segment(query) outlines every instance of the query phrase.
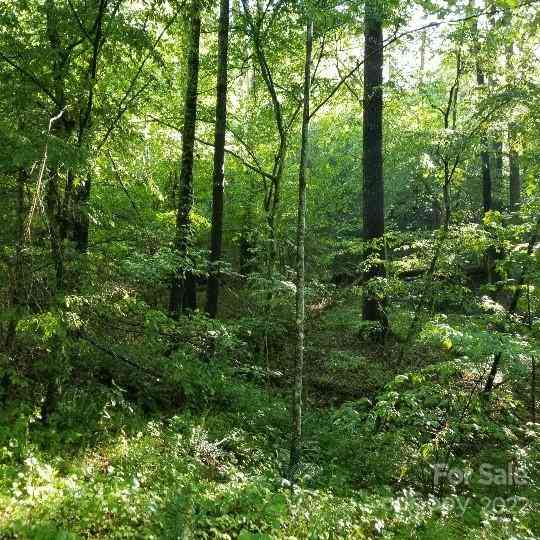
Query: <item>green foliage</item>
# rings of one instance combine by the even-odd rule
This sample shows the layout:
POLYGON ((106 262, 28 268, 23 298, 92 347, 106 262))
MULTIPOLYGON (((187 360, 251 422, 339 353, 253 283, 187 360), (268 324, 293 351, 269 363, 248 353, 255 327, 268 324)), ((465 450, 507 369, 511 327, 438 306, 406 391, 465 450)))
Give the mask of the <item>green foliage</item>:
POLYGON ((203 3, 194 178, 193 245, 179 258, 176 219, 181 188, 178 177, 183 124, 180 111, 185 92, 187 28, 183 2, 13 1, 0 3, 0 447, 0 537, 8 539, 145 538, 331 539, 336 538, 539 538, 540 445, 532 373, 540 358, 540 251, 538 247, 539 119, 537 40, 540 20, 533 4, 499 0, 478 20, 467 2, 325 1, 247 3, 232 2, 226 147, 223 261, 211 268, 207 260, 212 209, 217 3, 203 3), (385 26, 384 112, 385 236, 368 243, 362 240, 362 33, 366 6, 385 26), (307 17, 315 22, 307 210, 302 468, 293 486, 285 479, 289 457, 291 383, 297 348, 296 301, 298 168, 305 28, 307 17), (196 276, 198 309, 173 319, 168 314, 170 284, 179 267, 196 276), (484 485, 478 472, 484 463, 504 469, 511 463, 528 476, 526 485, 484 485), (378 300, 390 324, 385 341, 373 339, 380 323, 361 320, 361 300, 366 293, 378 300), (202 313, 207 277, 217 267, 220 275, 220 311, 213 321, 202 313), (522 185, 520 209, 507 202, 511 155, 516 157, 522 185), (484 213, 480 153, 489 152, 493 205, 484 213), (433 481, 438 463, 472 474, 470 484, 433 481), (89 246, 85 252, 76 241, 76 226, 88 220, 89 246), (499 359, 491 393, 482 392, 495 360, 499 359), (365 282, 363 274, 377 264, 386 274, 365 282))

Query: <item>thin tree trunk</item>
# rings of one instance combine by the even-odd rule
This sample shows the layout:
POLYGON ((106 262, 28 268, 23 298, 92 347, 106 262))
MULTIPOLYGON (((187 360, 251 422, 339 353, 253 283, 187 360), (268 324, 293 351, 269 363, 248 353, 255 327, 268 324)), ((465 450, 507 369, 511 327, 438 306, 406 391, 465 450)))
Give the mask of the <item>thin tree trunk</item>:
POLYGON ((250 30, 256 59, 264 82, 271 99, 273 115, 279 138, 279 145, 274 157, 274 164, 272 172, 272 179, 265 195, 264 206, 268 230, 267 274, 270 278, 274 270, 277 257, 277 247, 276 221, 279 209, 281 192, 281 184, 285 167, 285 163, 288 147, 287 127, 284 118, 283 109, 263 47, 260 32, 260 22, 264 17, 265 9, 262 2, 256 2, 257 16, 255 20, 250 10, 249 0, 241 0, 243 8, 250 30))
POLYGON ((304 295, 305 277, 305 241, 306 219, 306 191, 309 150, 310 95, 311 87, 311 61, 313 45, 313 22, 309 20, 306 30, 306 53, 304 77, 302 134, 300 157, 298 197, 297 236, 297 251, 296 262, 297 266, 296 311, 297 341, 296 361, 294 371, 294 386, 292 410, 293 432, 292 430, 290 461, 290 476, 293 481, 300 463, 301 457, 302 427, 302 403, 303 381, 305 301, 304 295))
POLYGON ((219 263, 222 251, 224 180, 225 143, 226 132, 227 100, 228 43, 229 27, 229 0, 221 0, 220 9, 218 44, 218 63, 216 109, 216 122, 214 148, 213 193, 210 260, 210 273, 208 282, 206 311, 211 318, 216 317, 218 309, 219 285, 219 263))
POLYGON ((193 175, 194 153, 198 84, 200 35, 201 31, 200 6, 200 0, 191 0, 189 40, 187 55, 187 83, 184 108, 184 125, 182 141, 182 155, 179 192, 179 203, 177 213, 175 247, 179 259, 178 266, 172 281, 169 307, 172 316, 177 317, 187 308, 195 309, 194 301, 196 297, 194 293, 195 281, 191 275, 191 271, 186 268, 189 248, 192 242, 192 226, 190 216, 193 206, 193 175))
MULTIPOLYGON (((384 259, 384 250, 381 244, 385 228, 384 204, 383 155, 383 91, 382 87, 383 51, 383 36, 381 15, 378 11, 378 3, 374 0, 367 0, 365 7, 364 104, 363 117, 363 238, 369 244, 368 251, 369 256, 379 259, 384 259)), ((363 314, 364 320, 384 322, 384 315, 380 301, 368 290, 364 295, 363 314)), ((378 262, 372 264, 366 275, 368 279, 383 276, 385 272, 382 264, 378 262)))
MULTIPOLYGON (((481 136, 480 143, 481 150, 480 154, 482 175, 482 192, 483 210, 485 214, 492 209, 492 181, 488 148, 488 142, 486 136, 481 136)), ((485 77, 477 58, 476 67, 476 71, 477 85, 481 88, 485 86, 485 77)))
POLYGON ((532 359, 531 374, 531 410, 532 422, 536 424, 536 359, 533 355, 532 359))

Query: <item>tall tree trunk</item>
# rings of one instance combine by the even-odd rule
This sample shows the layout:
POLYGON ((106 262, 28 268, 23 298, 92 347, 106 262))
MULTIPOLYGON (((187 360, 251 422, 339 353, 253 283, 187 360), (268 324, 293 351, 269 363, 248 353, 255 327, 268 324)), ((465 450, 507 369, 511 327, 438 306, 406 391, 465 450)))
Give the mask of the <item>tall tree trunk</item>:
POLYGON ((515 126, 511 124, 508 130, 509 162, 509 202, 510 210, 513 214, 519 212, 521 201, 521 179, 519 159, 519 155, 516 146, 516 131, 515 126))
POLYGON ((227 104, 227 84, 229 17, 229 0, 221 0, 220 9, 218 44, 218 63, 216 109, 216 119, 214 149, 213 192, 210 261, 210 273, 208 282, 206 311, 211 318, 216 317, 218 308, 219 284, 219 262, 221 257, 222 247, 224 183, 225 142, 226 132, 227 104))
POLYGON ((498 134, 496 139, 491 146, 491 167, 492 189, 493 209, 500 209, 502 201, 501 202, 500 195, 503 191, 502 187, 503 181, 503 144, 498 134))
POLYGON ((294 372, 294 385, 292 409, 292 430, 290 460, 290 476, 293 481, 300 463, 301 457, 302 427, 302 403, 303 381, 305 298, 304 290, 305 284, 305 241, 306 219, 306 191, 309 150, 310 95, 311 87, 311 63, 313 44, 313 21, 308 21, 306 31, 306 52, 304 76, 302 134, 301 143, 299 173, 297 227, 296 284, 296 309, 297 347, 294 372))
MULTIPOLYGON (((481 150, 480 153, 482 176, 482 197, 484 214, 492 209, 492 181, 488 148, 488 142, 486 137, 482 136, 480 140, 480 146, 481 150)), ((485 86, 485 77, 477 57, 476 64, 476 71, 477 85, 481 88, 485 86)))
MULTIPOLYGON (((517 140, 516 125, 511 121, 508 126, 508 130, 507 135, 508 139, 509 159, 509 210, 516 216, 521 206, 521 177, 520 170, 519 155, 516 147, 517 140)), ((511 41, 506 48, 506 57, 507 83, 510 84, 514 83, 515 79, 514 67, 512 62, 514 45, 511 41)), ((507 12, 506 22, 509 27, 511 23, 511 12, 507 12)))
POLYGON ((177 213, 175 247, 179 261, 171 286, 170 297, 170 311, 172 316, 177 317, 187 308, 192 309, 196 308, 194 289, 196 284, 191 271, 186 268, 189 251, 192 241, 192 226, 190 216, 193 206, 193 175, 194 153, 199 67, 199 53, 201 26, 200 11, 200 0, 192 0, 190 8, 190 20, 189 41, 187 53, 187 83, 184 107, 184 121, 182 143, 182 154, 179 193, 179 203, 177 213))
MULTIPOLYGON (((482 201, 484 214, 491 210, 493 205, 492 196, 492 180, 490 168, 489 149, 489 144, 486 136, 481 136, 480 141, 480 154, 482 177, 482 201)), ((472 34, 475 42, 473 46, 475 59, 476 76, 476 80, 479 90, 483 89, 486 85, 485 75, 481 65, 479 40, 478 23, 477 19, 473 17, 472 30, 472 34)), ((469 0, 468 9, 469 13, 473 13, 475 8, 475 0, 469 0)))
MULTIPOLYGON (((367 255, 378 260, 367 270, 366 279, 371 279, 385 274, 384 267, 379 261, 384 258, 384 249, 381 244, 385 229, 383 163, 383 91, 382 87, 383 53, 383 41, 382 20, 377 0, 367 0, 365 6, 364 104, 363 117, 363 238, 369 245, 367 255)), ((364 320, 384 322, 384 315, 381 303, 369 290, 369 285, 364 295, 363 308, 364 320)))
MULTIPOLYGON (((86 74, 87 97, 84 110, 81 106, 78 137, 78 145, 81 149, 88 138, 88 133, 92 126, 94 106, 94 94, 98 71, 98 64, 102 47, 105 40, 103 33, 103 24, 109 0, 98 0, 95 22, 93 26, 94 32, 92 46, 92 53, 86 74)), ((86 253, 88 249, 89 227, 88 206, 91 190, 91 179, 88 174, 85 179, 80 179, 79 185, 75 189, 72 213, 72 238, 79 253, 86 253)))

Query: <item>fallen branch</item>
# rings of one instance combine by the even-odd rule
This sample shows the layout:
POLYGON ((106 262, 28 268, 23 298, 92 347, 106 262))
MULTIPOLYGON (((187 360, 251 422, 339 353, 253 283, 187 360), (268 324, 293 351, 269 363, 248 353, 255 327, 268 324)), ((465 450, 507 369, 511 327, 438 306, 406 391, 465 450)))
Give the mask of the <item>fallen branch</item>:
POLYGON ((112 350, 97 342, 94 339, 80 331, 71 333, 73 337, 86 341, 96 349, 107 354, 108 355, 143 372, 152 377, 159 383, 162 379, 162 375, 155 371, 144 366, 122 354, 112 350))

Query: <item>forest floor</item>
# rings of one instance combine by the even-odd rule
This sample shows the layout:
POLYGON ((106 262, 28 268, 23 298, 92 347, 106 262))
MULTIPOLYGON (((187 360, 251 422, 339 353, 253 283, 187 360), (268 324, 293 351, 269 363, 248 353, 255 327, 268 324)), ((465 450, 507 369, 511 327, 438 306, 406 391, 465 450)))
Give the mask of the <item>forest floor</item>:
POLYGON ((197 379, 186 391, 186 403, 175 410, 146 412, 142 406, 127 399, 125 390, 93 383, 65 393, 48 425, 42 425, 31 407, 5 411, 0 426, 0 537, 38 539, 115 538, 238 538, 242 539, 309 538, 527 539, 540 537, 540 520, 538 424, 531 423, 524 391, 526 380, 517 362, 502 365, 503 380, 487 403, 478 395, 476 382, 490 362, 471 359, 455 343, 459 333, 463 350, 474 341, 474 321, 463 316, 454 318, 463 326, 448 337, 433 332, 438 342, 418 342, 401 356, 399 340, 377 345, 360 339, 356 298, 345 295, 311 315, 307 331, 304 466, 293 490, 285 479, 288 456, 289 398, 287 384, 294 341, 292 335, 280 344, 268 367, 284 375, 271 380, 250 375, 218 357, 203 367, 191 367, 197 379), (436 479, 437 463, 449 463, 457 472, 458 482, 448 482, 443 472, 436 479), (483 478, 476 473, 485 465, 492 474, 483 478), (527 480, 518 483, 514 476, 525 471, 527 480), (503 478, 509 463, 520 466, 503 478), (469 480, 459 482, 460 473, 469 474, 469 480))

